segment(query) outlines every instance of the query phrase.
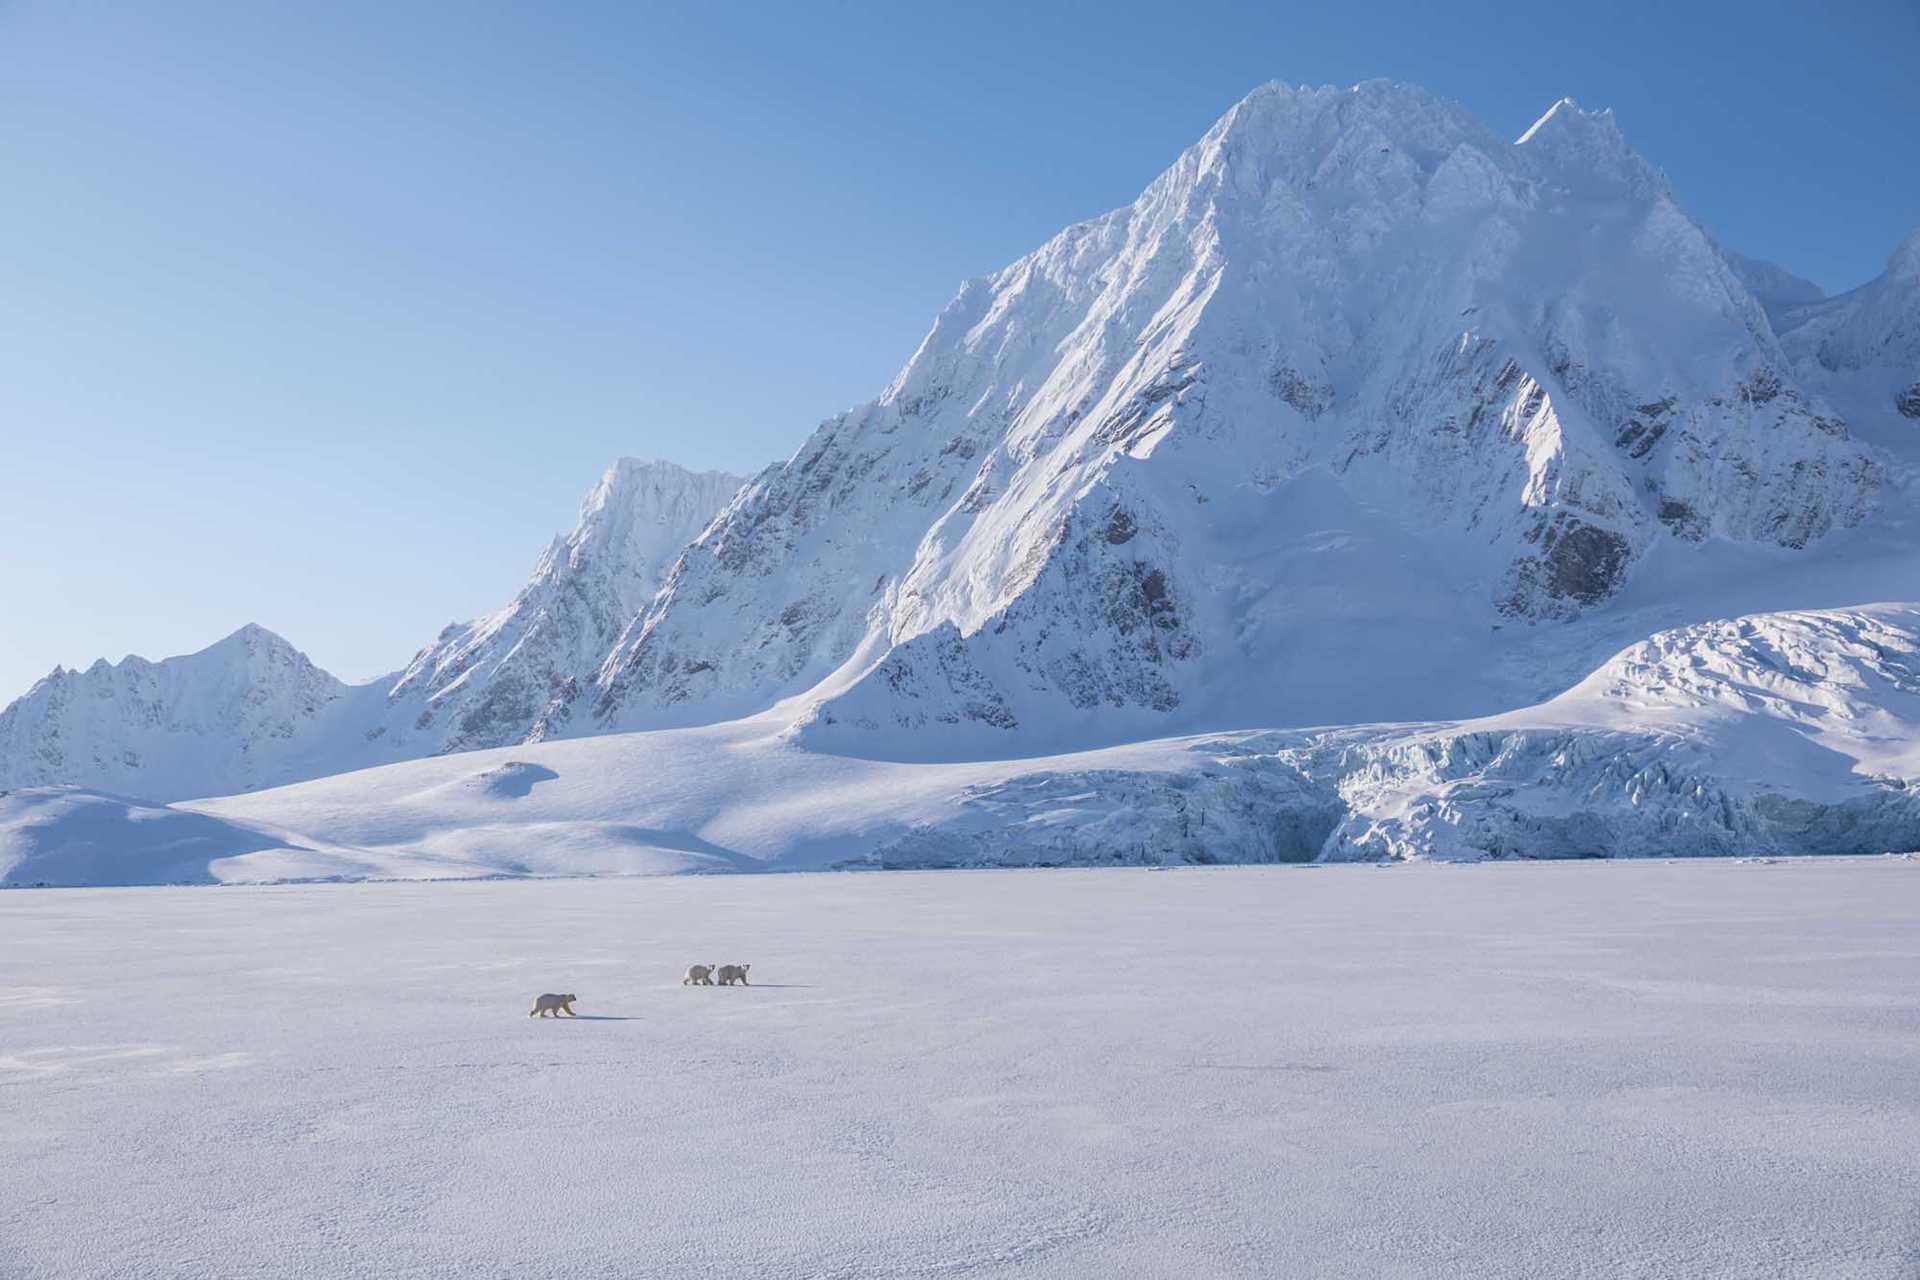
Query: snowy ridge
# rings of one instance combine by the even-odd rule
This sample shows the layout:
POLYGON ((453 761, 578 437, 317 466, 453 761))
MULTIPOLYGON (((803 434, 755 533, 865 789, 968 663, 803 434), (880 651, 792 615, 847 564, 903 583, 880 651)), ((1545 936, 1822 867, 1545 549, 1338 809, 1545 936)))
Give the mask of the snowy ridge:
POLYGON ((1863 426, 1880 425, 1885 438, 1897 439, 1920 430, 1920 230, 1916 230, 1890 255, 1882 276, 1846 294, 1786 310, 1779 318, 1783 344, 1802 379, 1839 404, 1863 426))
POLYGON ((1722 247, 1722 255, 1741 282, 1767 313, 1777 334, 1782 330, 1781 319, 1795 309, 1822 301, 1827 296, 1820 286, 1788 271, 1774 263, 1745 256, 1722 247))
POLYGON ((390 690, 391 709, 381 730, 410 755, 469 750, 548 738, 565 731, 582 680, 591 677, 630 621, 654 594, 675 558, 740 488, 743 478, 718 471, 692 472, 668 462, 626 458, 616 462, 584 500, 576 529, 547 548, 526 585, 510 604, 488 618, 450 627, 415 657, 390 690))
POLYGON ((102 791, 163 798, 244 790, 296 776, 310 743, 334 735, 355 700, 349 687, 318 668, 282 638, 250 624, 202 651, 153 663, 133 655, 114 665, 101 659, 85 671, 57 669, 0 713, 0 786, 15 787, 79 782, 102 791))

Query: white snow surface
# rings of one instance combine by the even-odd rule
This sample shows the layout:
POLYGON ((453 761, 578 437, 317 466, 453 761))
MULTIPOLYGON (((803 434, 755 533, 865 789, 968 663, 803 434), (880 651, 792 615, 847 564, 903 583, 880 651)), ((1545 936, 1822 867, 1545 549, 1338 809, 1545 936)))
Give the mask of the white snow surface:
POLYGON ((1624 650, 1568 692, 1531 708, 1468 721, 1239 732, 1157 740, 1048 757, 954 762, 894 762, 821 751, 774 714, 713 726, 568 739, 410 761, 254 793, 120 813, 129 802, 65 788, 0 793, 0 883, 31 884, 633 874, 873 867, 1261 862, 1884 852, 1920 849, 1920 606, 1885 605, 1753 616, 1664 632, 1624 650), (186 845, 161 815, 212 823, 186 845))
POLYGON ((1756 1277, 1903 1280, 1920 1270, 1920 1116, 1911 1067, 1920 1042, 1920 860, 1870 860, 1023 872, 12 892, 0 899, 0 1271, 19 1280, 165 1276, 621 1278, 942 1276, 1021 1277, 1756 1277), (680 987, 687 964, 751 962, 750 987, 680 987), (528 1018, 534 995, 576 992, 579 1021, 528 1018))

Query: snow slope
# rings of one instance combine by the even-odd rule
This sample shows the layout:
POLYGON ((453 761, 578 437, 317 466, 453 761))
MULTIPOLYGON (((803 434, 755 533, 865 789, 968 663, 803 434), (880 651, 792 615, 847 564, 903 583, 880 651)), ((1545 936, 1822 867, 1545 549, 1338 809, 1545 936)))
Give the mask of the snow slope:
POLYGON ((1920 1111, 1912 1081, 1920 999, 1920 861, 1872 861, 995 873, 0 893, 0 1271, 23 1280, 215 1275, 241 1280, 459 1276, 676 1280, 719 1277, 1477 1277, 1488 1280, 1645 1276, 1909 1279, 1920 1261, 1920 1111), (752 987, 681 988, 686 964, 750 961, 752 987), (579 1021, 527 1018, 541 991, 577 992, 579 1021))
POLYGON ((277 846, 275 838, 211 817, 123 797, 104 795, 69 787, 41 787, 0 793, 0 884, 112 885, 214 882, 210 866, 221 859, 277 846))
MULTIPOLYGON (((1572 690, 1536 706, 1479 720, 1199 735, 1047 757, 948 763, 893 762, 822 752, 787 730, 777 714, 715 726, 561 740, 416 760, 250 794, 181 803, 148 815, 194 815, 225 824, 242 844, 193 846, 199 861, 185 866, 164 823, 117 824, 126 881, 578 875, 889 867, 1868 853, 1920 849, 1920 605, 1761 615, 1659 634, 1620 653, 1572 690)), ((114 877, 99 841, 74 844, 69 871, 45 831, 36 791, 0 798, 0 845, 32 852, 0 882, 98 883, 114 877)))

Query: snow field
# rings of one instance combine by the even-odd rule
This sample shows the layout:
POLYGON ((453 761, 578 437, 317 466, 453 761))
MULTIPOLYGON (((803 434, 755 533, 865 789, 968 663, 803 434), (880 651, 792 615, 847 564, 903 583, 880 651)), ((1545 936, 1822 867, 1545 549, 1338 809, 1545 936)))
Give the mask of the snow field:
POLYGON ((0 1271, 11 1277, 1462 1276, 1911 1276, 1920 1265, 1920 1103, 1912 1086, 1920 1014, 1920 860, 1878 859, 918 873, 83 890, 0 893, 0 1271), (682 988, 691 962, 752 962, 750 988, 682 988), (533 995, 577 991, 579 1021, 528 1019, 533 995))

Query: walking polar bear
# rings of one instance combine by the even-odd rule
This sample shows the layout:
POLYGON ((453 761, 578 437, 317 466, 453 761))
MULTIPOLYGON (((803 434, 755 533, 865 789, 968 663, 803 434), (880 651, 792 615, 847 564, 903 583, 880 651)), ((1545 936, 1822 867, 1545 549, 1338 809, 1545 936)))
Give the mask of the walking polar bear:
POLYGON ((714 985, 712 975, 717 966, 711 964, 705 965, 696 964, 690 967, 682 981, 682 985, 714 985))
POLYGON ((557 1010, 563 1010, 570 1017, 577 1016, 571 1006, 578 997, 573 994, 543 994, 537 997, 530 1017, 537 1016, 558 1017, 557 1010))
POLYGON ((732 985, 737 982, 742 985, 750 985, 747 980, 748 971, 751 966, 747 964, 733 965, 721 965, 717 972, 718 985, 732 985))

